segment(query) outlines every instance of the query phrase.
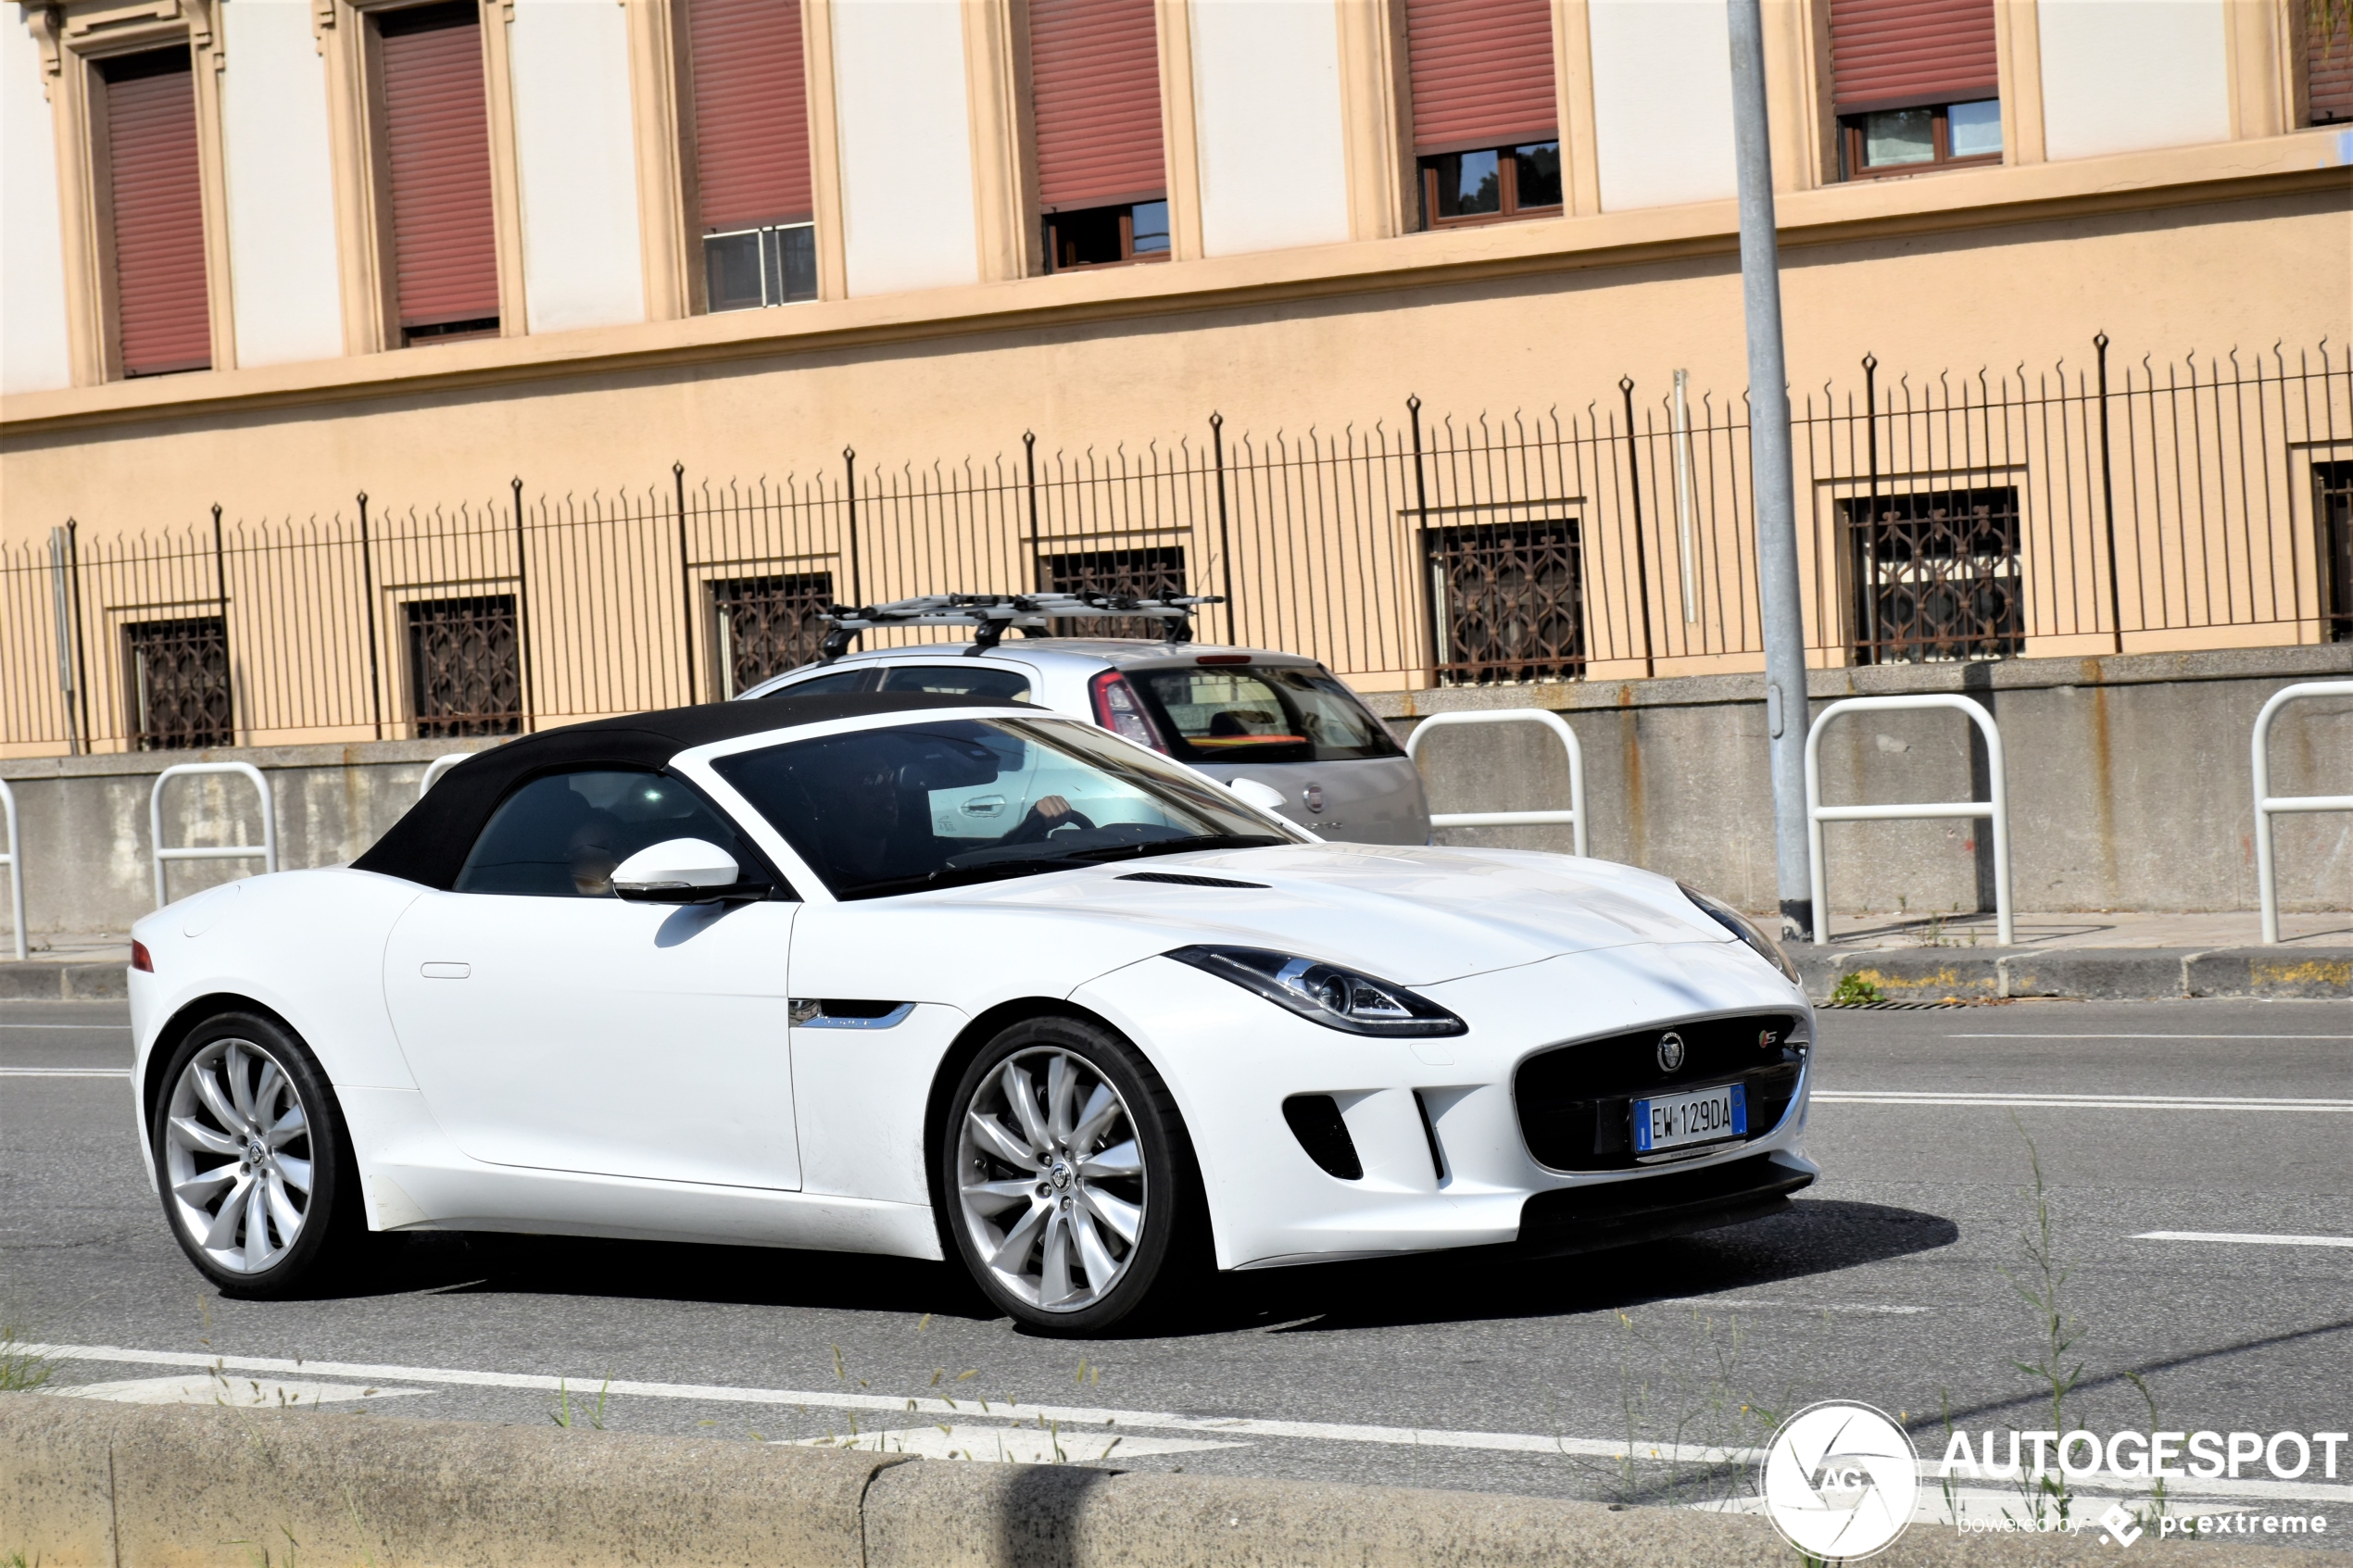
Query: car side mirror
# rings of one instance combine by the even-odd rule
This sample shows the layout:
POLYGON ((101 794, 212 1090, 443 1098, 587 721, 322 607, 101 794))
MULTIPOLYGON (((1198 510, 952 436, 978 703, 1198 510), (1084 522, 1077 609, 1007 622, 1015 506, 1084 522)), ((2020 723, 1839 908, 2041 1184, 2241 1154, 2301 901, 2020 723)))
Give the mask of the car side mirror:
POLYGON ((673 904, 704 903, 753 896, 766 890, 743 887, 740 867, 729 853, 708 841, 695 838, 678 838, 659 843, 634 853, 614 870, 610 880, 615 896, 623 900, 673 904))
POLYGON ((1288 800, 1282 792, 1258 781, 1246 778, 1236 778, 1229 781, 1227 786, 1230 791, 1251 805, 1267 812, 1279 814, 1288 800))

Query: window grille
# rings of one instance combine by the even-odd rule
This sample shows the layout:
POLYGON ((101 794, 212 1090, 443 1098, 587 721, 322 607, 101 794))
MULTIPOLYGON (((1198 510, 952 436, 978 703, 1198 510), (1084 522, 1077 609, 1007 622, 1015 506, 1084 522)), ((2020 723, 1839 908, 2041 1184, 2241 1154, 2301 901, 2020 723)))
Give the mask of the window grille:
POLYGON ((2353 461, 2314 463, 2315 516, 2319 531, 2320 574, 2322 589, 2322 635, 2329 642, 2353 642, 2353 461))
POLYGON ((417 736, 433 738, 515 734, 521 730, 522 710, 517 604, 512 594, 410 602, 406 607, 410 687, 417 736))
POLYGON ((2018 490, 2013 486, 1843 499, 1837 504, 1850 548, 1855 592, 1855 655, 1861 663, 1970 660, 2016 656, 2024 650, 2018 490))
POLYGON ((132 739, 140 751, 233 746, 233 719, 225 618, 217 615, 130 623, 124 630, 135 725, 132 739))
POLYGON ((712 582, 710 586, 716 635, 720 690, 723 699, 817 658, 826 627, 816 616, 833 602, 832 574, 820 572, 712 582))
POLYGON ((1482 524, 1430 529, 1425 533, 1437 681, 1443 684, 1478 684, 1573 678, 1581 675, 1587 659, 1579 524, 1573 518, 1529 522, 1482 524))
MULTIPOLYGON (((1143 598, 1183 595, 1188 592, 1185 550, 1181 546, 1104 550, 1047 557, 1041 561, 1041 591, 1069 593, 1095 592, 1143 598)), ((1058 635, 1076 637, 1129 637, 1136 634, 1136 621, 1082 616, 1054 622, 1058 635)))

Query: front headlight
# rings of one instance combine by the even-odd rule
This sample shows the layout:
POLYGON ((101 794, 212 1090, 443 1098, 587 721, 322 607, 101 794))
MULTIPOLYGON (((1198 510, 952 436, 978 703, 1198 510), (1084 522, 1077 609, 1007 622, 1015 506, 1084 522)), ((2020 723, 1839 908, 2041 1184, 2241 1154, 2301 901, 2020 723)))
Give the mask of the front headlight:
POLYGON ((1739 910, 1684 884, 1679 883, 1679 887, 1693 904, 1768 960, 1794 985, 1803 984, 1798 971, 1780 947, 1763 929, 1739 910))
POLYGON ((1402 986, 1327 963, 1252 947, 1193 946, 1173 950, 1164 956, 1214 973, 1323 1026, 1348 1033, 1381 1036, 1459 1035, 1467 1033, 1467 1024, 1450 1011, 1402 986))

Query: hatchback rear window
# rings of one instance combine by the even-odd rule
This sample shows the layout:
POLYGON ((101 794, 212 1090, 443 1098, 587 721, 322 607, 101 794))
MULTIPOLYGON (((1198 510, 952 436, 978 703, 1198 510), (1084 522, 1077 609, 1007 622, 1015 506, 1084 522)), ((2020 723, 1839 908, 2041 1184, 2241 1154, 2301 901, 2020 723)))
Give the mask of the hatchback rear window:
POLYGON ((1126 671, 1131 682, 1140 689, 1175 756, 1195 763, 1329 761, 1398 756, 1402 749, 1387 729, 1340 680, 1317 668, 1221 666, 1126 671))

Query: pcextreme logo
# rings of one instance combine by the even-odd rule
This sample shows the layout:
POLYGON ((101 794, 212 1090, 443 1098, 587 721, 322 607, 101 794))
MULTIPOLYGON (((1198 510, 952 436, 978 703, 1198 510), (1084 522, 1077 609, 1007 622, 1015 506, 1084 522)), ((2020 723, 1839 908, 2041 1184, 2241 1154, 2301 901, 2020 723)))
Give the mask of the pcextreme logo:
POLYGON ((1768 1443, 1763 1466, 1762 1489, 1769 1519, 1791 1546, 1816 1557, 1853 1560, 1872 1556, 1895 1541, 1911 1521, 1919 1494, 1919 1460, 1907 1436, 1896 1423, 1874 1408, 1833 1400, 1808 1407, 1786 1420, 1768 1443))

